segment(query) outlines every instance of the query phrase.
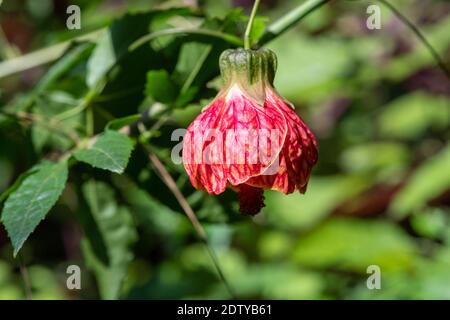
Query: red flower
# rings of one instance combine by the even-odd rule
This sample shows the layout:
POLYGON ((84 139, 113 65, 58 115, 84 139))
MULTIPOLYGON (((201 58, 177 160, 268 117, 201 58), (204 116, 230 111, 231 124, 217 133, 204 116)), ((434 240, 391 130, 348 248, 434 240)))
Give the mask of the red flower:
POLYGON ((318 158, 317 143, 310 130, 294 110, 292 105, 279 96, 273 86, 277 60, 275 54, 268 49, 252 50, 237 49, 224 51, 220 59, 220 66, 225 85, 214 100, 203 111, 188 128, 183 143, 183 163, 192 183, 195 188, 204 190, 210 194, 221 194, 228 186, 240 193, 240 213, 254 215, 260 211, 263 206, 263 190, 272 189, 288 194, 297 190, 305 192, 312 167, 316 164, 318 158))

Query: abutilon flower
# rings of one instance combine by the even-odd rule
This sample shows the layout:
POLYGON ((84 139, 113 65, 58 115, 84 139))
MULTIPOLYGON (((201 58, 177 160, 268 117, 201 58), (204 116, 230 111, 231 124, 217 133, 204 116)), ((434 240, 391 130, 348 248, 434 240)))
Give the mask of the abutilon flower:
POLYGON ((221 194, 228 186, 239 193, 240 209, 241 214, 256 215, 264 205, 263 191, 267 189, 277 190, 287 195, 298 189, 301 193, 305 193, 311 170, 318 160, 317 142, 310 130, 294 110, 293 106, 279 95, 274 88, 273 83, 277 65, 276 55, 268 49, 251 50, 241 49, 231 49, 223 52, 220 58, 220 66, 224 87, 215 98, 189 126, 183 142, 183 163, 191 182, 195 188, 204 190, 210 194, 221 194))

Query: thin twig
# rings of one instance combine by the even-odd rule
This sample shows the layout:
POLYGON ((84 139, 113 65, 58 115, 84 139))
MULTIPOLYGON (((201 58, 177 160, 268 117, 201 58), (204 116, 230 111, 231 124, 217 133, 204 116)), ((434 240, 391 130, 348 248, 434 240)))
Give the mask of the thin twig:
POLYGON ((205 245, 216 269, 218 273, 220 278, 226 287, 231 296, 235 299, 236 297, 220 266, 218 259, 214 251, 209 244, 204 230, 191 207, 181 192, 173 179, 169 173, 159 159, 151 150, 147 150, 149 154, 149 158, 160 175, 160 177, 166 185, 171 191, 175 197, 192 224, 196 232, 201 240, 205 245))
MULTIPOLYGON (((264 45, 288 30, 302 20, 308 15, 332 0, 307 0, 289 13, 283 16, 268 27, 259 42, 260 46, 264 45)), ((395 7, 387 0, 377 0, 389 9, 403 23, 414 33, 427 49, 433 57, 437 64, 447 77, 450 80, 450 70, 437 51, 415 24, 395 7)))
POLYGON ((44 127, 51 131, 55 132, 55 133, 68 138, 76 144, 80 141, 79 137, 76 131, 74 131, 66 127, 62 124, 60 122, 54 121, 54 119, 49 118, 42 115, 20 111, 18 112, 9 112, 0 110, 0 114, 17 119, 18 120, 26 122, 27 124, 31 123, 40 126, 44 127))
POLYGON ((450 81, 450 71, 446 64, 441 58, 439 54, 415 24, 404 15, 395 7, 387 0, 377 0, 381 3, 394 13, 394 15, 406 25, 419 39, 428 50, 435 60, 437 64, 441 69, 450 81))
POLYGON ((27 300, 31 300, 33 299, 32 294, 32 290, 29 275, 28 270, 26 266, 20 253, 18 255, 18 259, 19 267, 24 286, 25 295, 27 300))

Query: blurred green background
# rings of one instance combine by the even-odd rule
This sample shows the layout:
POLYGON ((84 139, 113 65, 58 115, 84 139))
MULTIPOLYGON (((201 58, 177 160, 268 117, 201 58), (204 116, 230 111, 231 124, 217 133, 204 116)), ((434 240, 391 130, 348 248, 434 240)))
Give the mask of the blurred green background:
MULTIPOLYGON (((181 165, 167 163, 206 231, 226 276, 239 298, 272 299, 450 299, 450 82, 418 38, 388 10, 380 4, 382 29, 368 30, 366 8, 377 1, 332 1, 309 16, 294 28, 267 45, 278 54, 279 67, 275 81, 278 91, 295 105, 297 111, 308 124, 318 139, 320 155, 306 195, 266 192, 266 208, 253 219, 239 216, 235 194, 231 191, 216 198, 191 188, 181 165), (366 285, 369 265, 378 265, 381 270, 381 290, 369 290, 366 285)), ((19 261, 26 267, 34 299, 130 298, 134 299, 231 298, 217 276, 207 252, 174 198, 139 151, 135 150, 125 175, 109 175, 78 164, 74 167, 62 198, 27 241, 18 259, 13 259, 11 245, 4 228, 0 225, 0 299, 22 299, 26 297, 19 261), (89 180, 93 176, 104 202, 116 208, 115 234, 105 231, 104 240, 114 261, 106 265, 92 255, 79 219, 89 208, 89 180), (66 267, 73 264, 80 265, 82 272, 82 290, 66 289, 66 267)), ((107 26, 122 14, 161 7, 195 6, 213 21, 222 21, 233 8, 242 6, 247 14, 253 1, 238 0, 132 1, 108 0, 100 1, 4 0, 0 7, 0 62, 107 26), (71 3, 81 6, 82 29, 70 31, 65 28, 66 9, 71 3)), ((183 70, 169 60, 184 50, 195 58, 195 40, 170 47, 171 38, 163 38, 156 45, 165 46, 164 54, 144 55, 127 62, 98 98, 99 112, 115 118, 145 110, 157 99, 151 89, 133 83, 135 69, 183 70)), ((0 192, 6 190, 18 176, 42 158, 68 149, 67 141, 50 135, 41 128, 24 126, 0 115, 0 192)), ((449 67, 450 60, 450 2, 442 0, 401 0, 393 4, 420 28, 449 67)), ((84 96, 87 61, 92 49, 87 47, 86 56, 60 79, 40 92, 34 103, 41 113, 52 115, 59 108, 68 108, 84 96)), ((214 94, 218 84, 215 70, 204 72, 209 92, 202 90, 187 104, 175 111, 154 137, 155 145, 167 159, 176 142, 170 141, 171 130, 185 128, 214 94)), ((46 64, 0 79, 0 108, 21 108, 52 64, 46 64)), ((274 21, 304 1, 262 0, 260 24, 274 21)), ((96 122, 97 127, 104 125, 104 119, 96 122)), ((237 34, 243 30, 238 22, 237 34)))

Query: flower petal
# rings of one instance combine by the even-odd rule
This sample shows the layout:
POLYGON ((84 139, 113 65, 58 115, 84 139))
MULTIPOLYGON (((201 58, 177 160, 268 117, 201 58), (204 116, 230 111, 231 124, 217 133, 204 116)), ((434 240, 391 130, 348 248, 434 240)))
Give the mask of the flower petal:
POLYGON ((227 185, 232 185, 236 186, 243 183, 252 177, 260 175, 270 167, 276 161, 284 143, 287 131, 287 127, 285 118, 277 106, 266 104, 262 107, 246 96, 239 86, 234 85, 202 112, 189 127, 183 143, 183 162, 193 185, 199 189, 204 189, 209 193, 214 193, 218 194, 224 191, 227 185))
POLYGON ((276 93, 274 89, 267 90, 267 104, 276 106, 285 116, 288 128, 284 145, 279 157, 279 167, 276 173, 271 175, 265 174, 249 179, 246 183, 255 187, 259 187, 277 190, 286 194, 294 192, 297 189, 304 193, 306 189, 309 178, 312 168, 316 163, 318 158, 317 143, 313 135, 306 125, 290 106, 287 102, 286 102, 276 93))

